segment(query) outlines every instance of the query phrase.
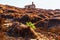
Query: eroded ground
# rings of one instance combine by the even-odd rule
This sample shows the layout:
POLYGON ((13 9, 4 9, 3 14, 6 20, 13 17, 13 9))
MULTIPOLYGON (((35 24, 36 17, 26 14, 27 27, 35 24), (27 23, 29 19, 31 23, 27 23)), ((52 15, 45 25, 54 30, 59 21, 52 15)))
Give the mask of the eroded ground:
MULTIPOLYGON (((0 5, 0 39, 3 40, 17 40, 15 39, 20 40, 27 40, 34 39, 38 40, 37 39, 42 40, 46 39, 44 40, 60 40, 60 22, 59 18, 54 19, 56 18, 54 17, 59 17, 59 15, 60 11, 58 10, 53 10, 39 9, 38 8, 32 9, 19 8, 12 6, 4 5, 0 5), (31 24, 34 24, 32 25, 36 27, 36 29, 34 29, 30 27, 27 25, 26 26, 26 22, 31 22, 31 24)), ((31 25, 30 24, 30 26, 31 26, 31 25)))

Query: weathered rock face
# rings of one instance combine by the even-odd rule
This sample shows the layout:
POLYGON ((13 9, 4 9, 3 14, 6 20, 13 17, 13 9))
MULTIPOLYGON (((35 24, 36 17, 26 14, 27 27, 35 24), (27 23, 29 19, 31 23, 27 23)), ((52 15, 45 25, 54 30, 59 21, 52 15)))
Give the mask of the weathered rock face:
POLYGON ((41 18, 35 17, 31 20, 32 23, 36 23, 36 22, 41 20, 41 18))
POLYGON ((1 17, 8 19, 13 19, 13 16, 8 15, 4 16, 2 15, 1 17))
POLYGON ((16 23, 14 24, 8 28, 7 34, 10 36, 17 37, 29 38, 35 38, 33 33, 31 32, 30 28, 26 27, 26 25, 23 27, 16 23))
MULTIPOLYGON (((54 32, 60 32, 60 20, 56 19, 53 19, 54 17, 59 16, 60 10, 49 10, 43 9, 39 9, 35 8, 35 9, 30 8, 32 9, 19 8, 12 6, 4 5, 0 5, 0 18, 9 19, 12 19, 12 24, 14 25, 10 26, 9 26, 8 30, 9 29, 7 33, 9 34, 7 35, 10 35, 11 37, 11 35, 16 37, 16 36, 20 37, 20 36, 24 38, 26 37, 26 38, 30 37, 28 38, 34 38, 34 36, 29 28, 23 28, 19 25, 21 24, 15 24, 13 23, 17 21, 18 22, 26 25, 26 22, 33 22, 31 23, 35 24, 36 28, 40 28, 45 31, 48 30, 54 32), (18 34, 19 31, 19 36, 18 34)), ((1 25, 4 23, 1 24, 1 22, 0 20, 0 26, 1 25)), ((4 21, 2 19, 0 19, 1 20, 4 21)), ((24 25, 24 27, 25 27, 25 26, 24 25)), ((1 29, 1 28, 0 27, 0 29, 1 29)))
POLYGON ((27 24, 25 23, 30 21, 30 19, 28 15, 26 15, 22 16, 22 17, 19 21, 23 23, 23 24, 27 24))
POLYGON ((48 30, 49 30, 56 33, 60 32, 60 20, 56 19, 53 19, 49 21, 48 26, 48 30))
POLYGON ((25 15, 20 18, 14 18, 14 21, 16 21, 20 22, 24 24, 27 24, 25 23, 30 21, 30 19, 28 15, 25 15))
POLYGON ((60 24, 60 20, 56 19, 52 19, 51 21, 50 19, 48 25, 49 23, 49 27, 56 27, 57 25, 57 28, 60 24))
POLYGON ((44 28, 46 25, 46 23, 42 22, 40 22, 36 24, 36 27, 40 27, 44 28))

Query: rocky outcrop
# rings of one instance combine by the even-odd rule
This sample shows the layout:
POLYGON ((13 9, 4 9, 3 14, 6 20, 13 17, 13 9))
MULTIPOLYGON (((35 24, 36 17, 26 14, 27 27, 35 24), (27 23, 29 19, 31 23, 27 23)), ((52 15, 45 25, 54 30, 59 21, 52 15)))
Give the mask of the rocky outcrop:
MULTIPOLYGON (((60 34, 60 19, 59 18, 60 18, 59 13, 60 13, 60 10, 58 9, 58 10, 46 10, 46 9, 34 8, 34 9, 30 8, 29 9, 28 8, 26 9, 26 8, 18 8, 19 7, 9 6, 9 5, 2 5, 2 4, 0 4, 0 17, 1 19, 0 19, 1 21, 0 21, 0 24, 1 26, 0 26, 0 29, 2 31, 5 32, 5 31, 2 30, 6 28, 3 28, 2 24, 3 25, 3 23, 8 23, 8 22, 4 22, 4 20, 8 19, 12 21, 8 21, 12 23, 12 26, 9 26, 8 29, 10 29, 10 30, 8 30, 8 35, 10 33, 16 35, 16 36, 20 36, 21 35, 21 37, 25 38, 24 37, 30 37, 30 38, 34 38, 34 34, 32 34, 34 32, 38 34, 41 36, 41 35, 44 35, 45 33, 44 34, 41 34, 42 31, 46 32, 47 31, 46 35, 47 34, 45 37, 44 36, 42 36, 42 39, 46 38, 46 40, 49 40, 50 37, 52 38, 50 35, 49 38, 47 36, 48 35, 48 32, 58 33, 59 36, 60 36, 59 34, 60 34), (22 30, 21 25, 19 24, 19 25, 14 23, 14 22, 22 23, 22 24, 26 25, 26 22, 32 22, 36 26, 37 29, 39 28, 39 29, 41 29, 39 30, 40 32, 39 33, 36 31, 31 32, 31 30, 29 28, 24 29, 24 28, 22 30), (19 35, 18 35, 18 33, 17 33, 18 31, 20 32, 19 35), (14 29, 13 31, 12 29, 14 29), (41 32, 40 30, 42 30, 41 32), (3 22, 1 23, 1 22, 3 22), (57 30, 57 29, 59 29, 57 30), (28 35, 26 36, 26 35, 28 35), (31 35, 33 35, 31 36, 31 35), (2 19, 3 18, 3 19, 2 19), (10 28, 11 28, 11 29, 10 28), (21 30, 20 30, 21 29, 21 30), (20 31, 21 31, 21 32, 20 31), (41 35, 40 34, 41 34, 41 35), (47 38, 48 38, 48 39, 47 38)), ((38 36, 35 34, 36 36, 38 36)), ((52 40, 51 38, 50 40, 52 40)), ((25 26, 24 26, 25 27, 25 26)), ((7 30, 7 29, 6 29, 7 30)), ((57 34, 56 35, 57 35, 57 34)), ((40 38, 41 39, 41 38, 40 38)))

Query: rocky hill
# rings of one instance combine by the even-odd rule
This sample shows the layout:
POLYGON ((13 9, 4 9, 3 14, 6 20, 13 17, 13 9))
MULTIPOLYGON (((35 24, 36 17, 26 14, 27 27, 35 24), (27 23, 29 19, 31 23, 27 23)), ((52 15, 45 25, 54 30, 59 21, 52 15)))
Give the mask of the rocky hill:
MULTIPOLYGON (((20 37, 21 36, 21 37, 26 39, 27 37, 31 39, 36 38, 40 39, 40 38, 44 39, 44 37, 45 37, 45 40, 52 40, 55 39, 55 40, 60 40, 59 38, 60 37, 60 9, 51 10, 50 8, 48 11, 47 9, 41 9, 41 8, 18 8, 19 7, 9 6, 9 5, 2 5, 2 4, 0 4, 0 24, 1 26, 0 26, 0 29, 2 31, 2 33, 6 33, 7 35, 9 35, 9 38, 12 35, 12 38, 13 36, 16 37, 17 36, 17 37, 20 37), (32 22, 36 28, 36 30, 34 30, 28 27, 27 27, 26 22, 32 22), (22 24, 23 26, 20 25, 22 24), (33 36, 31 36, 33 34, 33 36), (40 36, 42 36, 41 38, 40 36), (15 29, 13 30, 13 29, 15 29), (27 33, 29 33, 27 34, 27 33), (23 35, 23 34, 25 34, 23 35), (26 36, 26 35, 28 35, 26 36), (39 35, 41 35, 39 36, 39 35), (58 36, 56 37, 56 36, 58 36), (52 39, 52 38, 54 38, 52 39), (25 30, 25 31, 24 30, 25 30), (29 32, 30 31, 30 32, 29 32), (42 36, 43 35, 43 36, 42 36), (45 36, 44 36, 45 35, 45 36), (50 38, 50 39, 49 38, 50 38)), ((0 32, 1 33, 1 32, 0 32)), ((8 37, 7 37, 8 38, 8 37)), ((8 39, 7 40, 8 40, 8 39)))

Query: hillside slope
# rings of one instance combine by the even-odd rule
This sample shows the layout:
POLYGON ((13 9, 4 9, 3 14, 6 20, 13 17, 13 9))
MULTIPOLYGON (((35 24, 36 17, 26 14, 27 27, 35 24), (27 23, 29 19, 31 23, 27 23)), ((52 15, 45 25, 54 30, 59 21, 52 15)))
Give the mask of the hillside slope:
MULTIPOLYGON (((0 24, 1 26, 0 26, 0 29, 2 31, 2 33, 7 33, 7 35, 12 35, 12 37, 14 36, 14 37, 19 36, 20 37, 20 34, 22 38, 27 38, 27 37, 32 39, 32 38, 37 38, 35 36, 37 36, 38 37, 39 36, 39 38, 38 39, 41 39, 41 38, 43 39, 46 38, 45 40, 49 40, 50 39, 51 40, 55 39, 55 40, 59 40, 59 37, 60 37, 59 33, 60 34, 60 10, 59 9, 56 9, 56 10, 47 10, 47 9, 41 9, 41 8, 28 8, 26 9, 26 8, 18 8, 19 7, 9 6, 9 5, 2 5, 2 4, 0 4, 0 24), (27 27, 26 22, 32 22, 36 28, 36 30, 34 30, 27 27), (21 27, 21 24, 24 25, 21 27), (36 35, 36 33, 38 34, 36 35), (22 34, 24 34, 23 36, 22 34), (33 36, 31 36, 33 34, 33 36), (10 33, 10 32, 12 32, 10 33), (27 33, 29 33, 27 34, 27 33), (26 35, 28 35, 26 36, 26 35), (26 32, 27 31, 27 32, 26 32), (30 31, 30 32, 29 32, 30 31), (22 33, 22 34, 21 33, 22 33), (38 35, 38 36, 37 35, 38 35), (40 36, 39 36, 40 35, 40 36), (43 35, 43 36, 42 35, 43 35), (41 36, 41 37, 40 36, 41 36), (57 37, 56 37, 57 36, 57 37)), ((3 37, 3 36, 0 36, 3 37)), ((7 37, 8 38, 8 36, 7 37)), ((1 32, 0 32, 1 33, 1 32)), ((10 37, 10 36, 9 37, 10 37)), ((7 40, 8 40, 8 39, 7 40)))

